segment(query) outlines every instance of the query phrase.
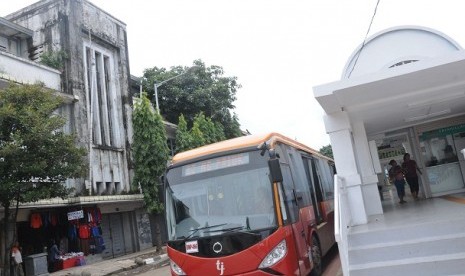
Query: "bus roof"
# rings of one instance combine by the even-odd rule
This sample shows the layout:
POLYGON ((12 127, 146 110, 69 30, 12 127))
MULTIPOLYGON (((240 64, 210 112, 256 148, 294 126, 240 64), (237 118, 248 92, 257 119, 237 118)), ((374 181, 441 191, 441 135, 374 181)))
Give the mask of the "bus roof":
POLYGON ((256 146, 257 147, 266 141, 273 149, 277 141, 278 142, 289 145, 319 157, 332 161, 333 160, 321 154, 317 151, 303 144, 278 133, 268 133, 262 134, 244 136, 223 141, 201 147, 176 154, 173 158, 171 162, 173 164, 199 158, 200 157, 218 153, 256 146))

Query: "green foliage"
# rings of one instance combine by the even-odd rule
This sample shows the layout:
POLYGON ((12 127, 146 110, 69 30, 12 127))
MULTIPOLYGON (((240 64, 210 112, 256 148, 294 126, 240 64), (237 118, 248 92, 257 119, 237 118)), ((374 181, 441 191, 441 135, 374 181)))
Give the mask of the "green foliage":
POLYGON ((222 124, 224 127, 224 133, 228 139, 231 138, 238 137, 242 136, 242 133, 240 129, 240 125, 238 121, 237 115, 235 113, 232 117, 230 113, 225 113, 223 119, 222 118, 223 123, 222 124))
POLYGON ((10 205, 12 201, 27 202, 58 196, 65 197, 69 192, 61 183, 68 178, 79 177, 85 174, 86 167, 83 160, 86 151, 75 146, 74 136, 63 133, 60 128, 65 124, 65 119, 52 113, 62 104, 62 99, 56 96, 49 90, 40 85, 11 85, 0 92, 0 203, 5 207, 10 205))
POLYGON ((330 144, 325 146, 324 146, 320 148, 319 152, 324 155, 332 159, 333 159, 333 154, 331 145, 330 144))
POLYGON ((165 129, 161 116, 153 109, 146 94, 144 92, 140 98, 136 100, 134 107, 133 118, 133 127, 134 131, 133 142, 133 153, 135 165, 133 185, 140 185, 141 186, 147 211, 154 213, 159 213, 163 210, 163 206, 160 200, 157 184, 159 183, 159 177, 162 176, 166 168, 169 154, 165 129))
POLYGON ((201 112, 195 116, 192 128, 188 130, 187 124, 182 113, 179 118, 178 129, 177 127, 176 138, 177 152, 181 152, 187 150, 224 140, 226 139, 224 134, 223 127, 220 122, 214 122, 209 118, 205 117, 205 115, 201 112))
POLYGON ((206 144, 206 140, 204 134, 201 130, 201 127, 199 122, 198 121, 194 121, 193 127, 191 128, 190 133, 192 138, 192 142, 190 148, 196 148, 202 146, 206 144))
POLYGON ((201 112, 213 121, 222 125, 226 138, 231 138, 241 136, 240 126, 236 115, 230 115, 234 107, 233 103, 236 99, 236 92, 240 87, 236 77, 225 77, 223 68, 215 65, 208 67, 200 60, 196 60, 191 68, 178 66, 173 67, 169 70, 162 68, 155 67, 144 70, 144 76, 148 81, 143 84, 146 91, 149 91, 150 99, 154 100, 154 83, 159 83, 170 78, 183 74, 183 75, 165 83, 157 89, 161 113, 167 121, 175 122, 182 113, 187 121, 188 126, 193 126, 195 116, 201 112))
POLYGON ((192 137, 189 132, 188 130, 187 123, 182 113, 179 117, 178 126, 176 132, 176 150, 177 152, 181 152, 190 149, 192 144, 192 137))
POLYGON ((63 69, 64 65, 64 62, 67 57, 67 55, 65 51, 61 50, 57 51, 50 51, 42 53, 40 57, 40 63, 53 68, 59 70, 63 69))
POLYGON ((199 129, 202 134, 204 140, 204 144, 210 144, 216 142, 217 142, 217 132, 215 128, 215 124, 210 118, 206 118, 202 111, 195 117, 194 121, 194 125, 197 125, 199 129))
POLYGON ((218 122, 213 122, 214 125, 214 129, 215 141, 221 141, 226 140, 226 138, 223 126, 218 122))
MULTIPOLYGON (((61 132, 65 122, 65 119, 53 113, 62 103, 62 99, 56 96, 49 90, 40 85, 17 85, 11 84, 6 88, 0 91, 0 203, 3 207, 4 221, 0 236, 4 237, 4 247, 3 252, 9 252, 13 240, 10 229, 15 225, 18 212, 19 203, 36 201, 54 197, 66 197, 70 191, 61 183, 67 179, 81 177, 85 175, 86 168, 84 160, 85 150, 75 146, 74 136, 61 132)), ((4 254, 3 261, 5 267, 9 267, 9 254, 4 254)))

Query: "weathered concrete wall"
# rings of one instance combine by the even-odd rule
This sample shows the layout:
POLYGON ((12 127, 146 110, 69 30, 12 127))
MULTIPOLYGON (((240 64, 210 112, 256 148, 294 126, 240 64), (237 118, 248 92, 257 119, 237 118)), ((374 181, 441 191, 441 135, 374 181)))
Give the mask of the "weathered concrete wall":
POLYGON ((23 58, 20 58, 16 56, 6 52, 0 52, 0 79, 7 81, 12 81, 20 83, 34 84, 38 82, 44 83, 46 87, 59 91, 61 90, 60 81, 60 73, 57 71, 45 66, 36 63, 23 58))
MULTIPOLYGON (((67 56, 63 65, 61 79, 62 92, 78 97, 79 101, 62 110, 68 119, 67 130, 76 133, 79 145, 89 150, 90 133, 89 120, 91 116, 89 107, 92 102, 86 64, 86 49, 90 47, 109 56, 111 62, 108 66, 111 70, 109 80, 108 98, 112 111, 108 124, 111 129, 106 131, 114 136, 111 144, 103 142, 94 142, 88 155, 91 171, 93 187, 92 193, 102 192, 109 193, 128 191, 130 187, 130 179, 132 164, 130 157, 130 145, 132 141, 132 126, 131 121, 132 111, 129 101, 129 64, 126 31, 125 24, 94 5, 84 0, 44 0, 11 14, 5 17, 11 21, 34 31, 31 57, 36 58, 44 51, 64 51, 67 56)), ((85 188, 84 179, 66 183, 74 185, 78 193, 85 188)), ((100 124, 100 119, 97 114, 93 116, 94 122, 93 126, 100 124)), ((100 131, 93 127, 93 133, 100 131)))

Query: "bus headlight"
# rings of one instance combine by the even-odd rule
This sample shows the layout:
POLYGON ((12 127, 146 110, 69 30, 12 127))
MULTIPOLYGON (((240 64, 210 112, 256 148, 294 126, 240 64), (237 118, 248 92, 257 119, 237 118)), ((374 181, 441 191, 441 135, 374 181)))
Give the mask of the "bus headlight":
POLYGON ((178 275, 186 275, 184 271, 173 261, 170 258, 170 266, 172 271, 178 275))
POLYGON ((286 255, 287 251, 287 245, 285 240, 283 240, 275 247, 268 254, 264 259, 259 266, 259 268, 266 268, 271 266, 275 264, 279 261, 286 255))

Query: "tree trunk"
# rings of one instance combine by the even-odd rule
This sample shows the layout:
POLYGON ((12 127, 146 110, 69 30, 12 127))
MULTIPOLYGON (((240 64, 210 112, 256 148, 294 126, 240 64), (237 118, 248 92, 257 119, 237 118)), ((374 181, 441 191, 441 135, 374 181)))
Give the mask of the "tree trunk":
POLYGON ((11 206, 8 205, 4 206, 4 216, 2 228, 2 238, 3 246, 2 250, 3 258, 3 273, 2 271, 3 276, 10 276, 10 251, 12 244, 12 238, 10 234, 10 207, 11 206))
POLYGON ((160 220, 160 216, 158 215, 156 215, 155 224, 155 232, 156 242, 157 252, 162 252, 162 246, 161 229, 160 224, 161 224, 160 220))

